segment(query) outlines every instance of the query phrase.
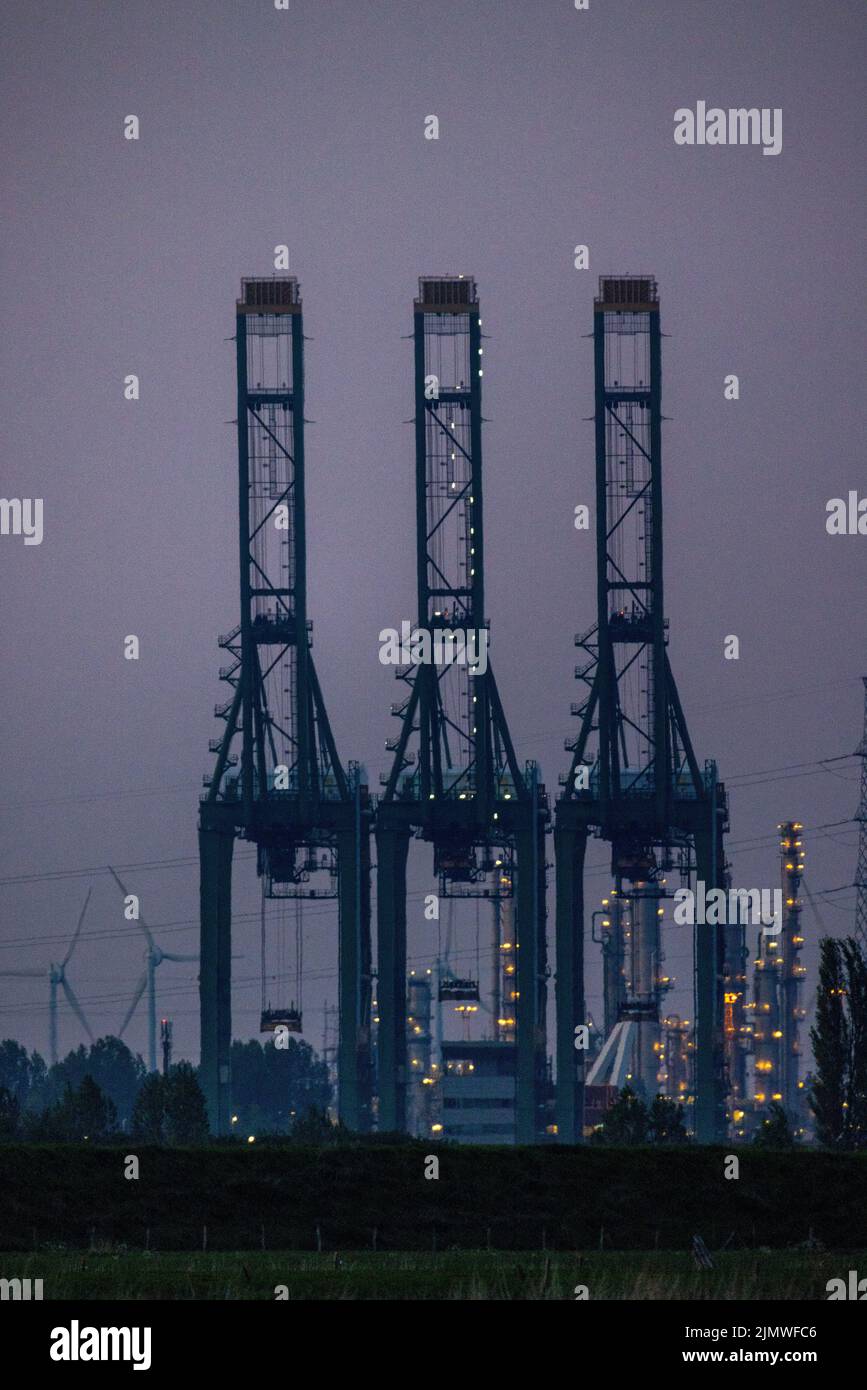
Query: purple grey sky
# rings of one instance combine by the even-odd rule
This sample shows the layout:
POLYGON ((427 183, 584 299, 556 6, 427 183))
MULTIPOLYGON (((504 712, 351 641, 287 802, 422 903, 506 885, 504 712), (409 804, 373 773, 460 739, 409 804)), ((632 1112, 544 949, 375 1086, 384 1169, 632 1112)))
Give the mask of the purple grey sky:
MULTIPOLYGON (((731 790, 731 855, 738 886, 777 885, 776 823, 787 816, 806 822, 807 880, 815 893, 853 883, 855 825, 857 764, 814 765, 856 748, 861 720, 867 538, 826 535, 825 502, 867 484, 863 462, 863 133, 864 9, 852 0, 595 0, 580 14, 569 0, 293 0, 287 13, 259 0, 72 0, 72 4, 7 6, 2 62, 4 496, 45 498, 43 545, 0 536, 4 704, 0 972, 61 958, 90 878, 81 868, 181 861, 125 874, 165 949, 197 949, 196 814, 219 685, 216 637, 237 621, 233 307, 241 276, 272 273, 274 245, 285 242, 303 290, 307 351, 309 594, 317 662, 341 756, 363 760, 376 791, 396 688, 377 657, 379 629, 414 616, 411 306, 419 273, 475 274, 484 317, 487 586, 493 661, 520 758, 537 758, 552 795, 566 766, 575 633, 595 619, 594 542, 573 529, 573 506, 592 501, 592 300, 599 272, 654 273, 662 299, 666 577, 672 660, 699 759, 714 755, 731 790), (696 104, 783 108, 783 153, 769 159, 757 147, 687 148, 673 144, 673 112, 696 104), (122 399, 126 373, 141 375, 141 401, 122 399), (123 660, 124 634, 141 637, 141 661, 123 660), (723 376, 738 373, 742 399, 723 400, 723 376), (590 245, 590 271, 573 269, 575 244, 590 245), (740 661, 723 661, 723 638, 740 636, 740 661), (123 118, 139 115, 141 140, 123 140, 123 118), (425 115, 439 116, 440 140, 423 139, 425 115)), ((69 973, 97 1034, 116 1031, 141 965, 141 944, 106 873, 96 873, 87 931, 69 973)), ((328 912, 312 919, 305 939, 307 1037, 320 1045, 323 1001, 336 999, 334 922, 328 912)), ((47 983, 0 979, 0 1033, 47 1052, 47 983)), ((158 974, 160 1007, 175 1019, 176 1056, 199 1057, 196 967, 164 964, 158 974)), ((235 1036, 256 1035, 259 1005, 258 932, 252 919, 236 926, 235 1036)), ((682 983, 672 1005, 689 1015, 690 943, 670 933, 666 966, 682 983)), ((854 890, 819 899, 834 935, 852 929, 854 890)), ((410 912, 410 953, 425 966, 435 944, 416 898, 410 912)), ((236 911, 255 911, 258 887, 247 859, 236 866, 236 911)), ((604 846, 591 851, 590 900, 606 888, 604 846)), ((61 1052, 81 1041, 77 1024, 61 1009, 61 1052)), ((810 1002, 818 922, 806 911, 810 1002)), ((419 847, 415 889, 431 888, 429 850, 419 847)), ((142 1008, 127 1037, 141 1051, 147 1039, 142 1008)), ((591 961, 590 1008, 601 1018, 596 958, 591 961)))

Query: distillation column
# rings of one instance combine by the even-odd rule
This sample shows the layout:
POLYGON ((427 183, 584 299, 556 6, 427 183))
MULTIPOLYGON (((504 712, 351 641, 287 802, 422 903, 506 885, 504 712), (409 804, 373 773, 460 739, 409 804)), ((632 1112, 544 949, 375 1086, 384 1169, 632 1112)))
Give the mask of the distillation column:
POLYGON ((805 968, 800 962, 800 953, 804 943, 802 932, 802 903, 799 894, 804 865, 803 828, 800 822, 787 822, 780 825, 783 922, 780 936, 781 966, 780 970, 781 1004, 780 1013, 783 1036, 781 1050, 781 1085, 782 1101, 793 1131, 802 1130, 804 1122, 804 1102, 800 1071, 801 1042, 800 1031, 805 1012, 802 1002, 802 991, 805 968))

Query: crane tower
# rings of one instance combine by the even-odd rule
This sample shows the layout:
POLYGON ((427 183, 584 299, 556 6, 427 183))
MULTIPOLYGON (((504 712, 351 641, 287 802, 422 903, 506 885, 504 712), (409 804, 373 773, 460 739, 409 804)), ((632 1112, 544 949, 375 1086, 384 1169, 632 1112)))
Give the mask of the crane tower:
MULTIPOLYGON (((214 713, 226 723, 223 736, 210 742, 217 759, 200 804, 200 986, 202 1075, 212 1130, 226 1133, 231 1114, 231 878, 234 840, 239 837, 255 844, 265 899, 337 898, 339 927, 339 1115, 350 1128, 363 1131, 370 1126, 372 1076, 370 1034, 371 977, 369 867, 371 804, 358 766, 342 767, 336 748, 312 656, 312 625, 307 615, 304 423, 303 315, 297 278, 244 279, 236 310, 237 434, 239 519, 240 623, 219 641, 231 660, 219 673, 234 692, 214 713)), ((299 1031, 303 1022, 294 1007, 263 1010, 262 1028, 299 1031)))
MULTIPOLYGON (((661 327, 656 280, 645 276, 602 276, 594 307, 597 623, 575 639, 585 656, 575 672, 585 688, 585 700, 572 708, 581 723, 564 789, 556 805, 556 869, 557 1131, 560 1142, 574 1143, 583 1133, 584 1054, 580 1029, 584 1023, 584 858, 590 833, 609 841, 616 894, 628 915, 632 966, 617 1028, 619 1035, 605 1062, 617 1068, 628 1054, 648 1088, 655 1089, 655 1056, 660 1051, 660 998, 664 985, 660 939, 664 874, 677 866, 714 888, 725 885, 723 835, 727 825, 727 801, 713 762, 698 765, 668 657, 664 601, 661 448, 661 327)), ((725 1094, 722 984, 726 973, 724 929, 704 924, 694 926, 696 1018, 695 1125, 698 1139, 710 1142, 725 1132, 725 1094)), ((604 1081, 599 1058, 593 1068, 604 1081)))
MULTIPOLYGON (((545 828, 548 817, 546 797, 534 764, 518 765, 487 649, 488 625, 485 612, 481 386, 483 353, 479 304, 474 279, 465 276, 421 277, 414 307, 414 339, 417 623, 396 673, 407 689, 392 711, 400 720, 400 733, 387 745, 395 755, 376 816, 377 874, 379 1125, 386 1130, 406 1127, 406 873, 410 838, 431 842, 440 897, 515 897, 516 968, 516 1141, 534 1143, 544 1126, 546 954, 545 931, 545 828)), ((479 982, 455 981, 466 998, 479 982)))

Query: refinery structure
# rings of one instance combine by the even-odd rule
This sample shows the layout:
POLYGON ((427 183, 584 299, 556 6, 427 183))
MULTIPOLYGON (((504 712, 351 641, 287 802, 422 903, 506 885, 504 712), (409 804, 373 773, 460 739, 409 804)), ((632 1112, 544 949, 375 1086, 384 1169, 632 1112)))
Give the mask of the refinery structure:
POLYGON ((589 1136, 627 1085, 648 1103, 658 1094, 682 1104, 687 1125, 702 1143, 750 1134, 778 1103, 795 1131, 806 1133, 801 903, 804 845, 799 821, 780 825, 780 913, 764 919, 746 893, 743 912, 696 914, 689 927, 674 925, 678 891, 731 899, 727 794, 714 761, 695 751, 669 657, 663 582, 663 507, 660 301, 652 276, 603 276, 594 305, 596 593, 567 596, 576 613, 594 618, 577 636, 579 697, 557 797, 550 796, 534 763, 519 758, 488 648, 497 615, 486 608, 482 391, 484 347, 476 282, 459 275, 421 277, 413 309, 414 458, 416 587, 402 601, 416 621, 399 639, 389 767, 375 796, 359 763, 341 762, 313 660, 313 621, 308 615, 305 496, 303 310, 298 280, 288 275, 244 280, 236 311, 240 623, 219 640, 229 659, 220 672, 231 693, 214 711, 224 723, 200 805, 202 1079, 214 1132, 227 1132, 231 1113, 231 862, 236 838, 254 843, 262 892, 262 1033, 303 1033, 303 932, 310 901, 333 897, 338 919, 337 1114, 353 1131, 402 1131, 461 1142, 574 1144, 589 1136), (692 943, 692 1010, 685 1018, 667 1006, 666 940, 673 930, 692 943), (431 944, 429 966, 407 968, 408 883, 426 874, 423 916, 431 944), (585 888, 585 855, 590 837, 605 842, 611 886, 601 898, 585 888), (602 970, 601 1017, 590 1018, 584 972, 593 956, 602 970), (295 983, 276 999, 269 992, 291 972, 295 983))

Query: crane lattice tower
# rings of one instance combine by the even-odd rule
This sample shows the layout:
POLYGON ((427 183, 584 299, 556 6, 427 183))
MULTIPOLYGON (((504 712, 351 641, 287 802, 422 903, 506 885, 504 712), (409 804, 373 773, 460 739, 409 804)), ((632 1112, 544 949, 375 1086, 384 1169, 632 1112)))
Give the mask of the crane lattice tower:
POLYGON ((219 1134, 229 1129, 231 1109, 231 875, 234 840, 240 837, 257 845, 257 870, 267 898, 336 897, 338 902, 339 974, 338 1112, 348 1128, 362 1131, 370 1127, 372 1079, 370 1027, 371 970, 369 853, 372 807, 357 764, 344 769, 337 752, 312 656, 312 625, 307 616, 304 422, 303 315, 297 278, 244 279, 236 311, 237 425, 239 513, 240 623, 219 642, 232 658, 219 674, 234 692, 214 713, 226 723, 223 736, 210 742, 217 761, 200 805, 200 982, 202 1078, 212 1127, 219 1134))
POLYGON ((545 926, 545 830, 548 804, 534 764, 518 764, 487 649, 488 625, 485 615, 481 389, 482 383, 481 319, 474 279, 465 276, 421 277, 414 313, 415 446, 418 633, 427 635, 432 659, 416 660, 411 650, 396 674, 406 687, 405 697, 391 709, 400 720, 400 732, 388 745, 395 757, 377 808, 378 1071, 380 1129, 404 1129, 406 1120, 406 876, 409 842, 413 835, 432 844, 440 897, 515 895, 517 949, 516 1026, 516 1141, 534 1143, 544 1126, 546 955, 545 926), (462 649, 487 654, 476 673, 449 655, 462 649))
MULTIPOLYGON (((584 1019, 584 861, 588 834, 596 834, 610 842, 617 895, 630 901, 633 933, 644 920, 648 939, 640 985, 625 1002, 623 1018, 638 1036, 658 1037, 663 979, 652 945, 662 874, 677 861, 694 869, 707 888, 724 886, 727 801, 713 762, 698 765, 667 653, 667 622, 664 609, 661 447, 661 327, 656 281, 648 276, 602 277, 594 307, 597 623, 575 641, 585 655, 576 672, 587 690, 583 702, 573 707, 581 722, 564 788, 555 808, 556 879, 557 1129, 560 1142, 574 1143, 583 1133, 584 1054, 575 1037, 584 1019)), ((696 1030, 695 1069, 695 1127, 699 1140, 713 1141, 725 1130, 725 1083, 722 985, 726 973, 724 928, 703 924, 694 927, 696 1030)))

